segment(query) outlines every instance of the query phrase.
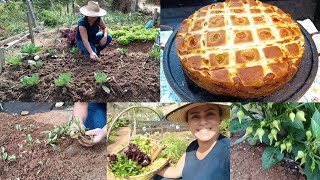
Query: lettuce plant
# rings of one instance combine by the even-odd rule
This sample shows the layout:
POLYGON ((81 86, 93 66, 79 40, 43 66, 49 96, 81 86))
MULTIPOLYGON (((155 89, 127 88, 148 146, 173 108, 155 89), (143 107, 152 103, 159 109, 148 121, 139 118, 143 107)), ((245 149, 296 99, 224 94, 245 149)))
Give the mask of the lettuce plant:
POLYGON ((31 76, 24 76, 24 77, 20 79, 21 86, 24 87, 29 87, 36 86, 39 82, 39 76, 38 74, 34 74, 30 77, 31 76))

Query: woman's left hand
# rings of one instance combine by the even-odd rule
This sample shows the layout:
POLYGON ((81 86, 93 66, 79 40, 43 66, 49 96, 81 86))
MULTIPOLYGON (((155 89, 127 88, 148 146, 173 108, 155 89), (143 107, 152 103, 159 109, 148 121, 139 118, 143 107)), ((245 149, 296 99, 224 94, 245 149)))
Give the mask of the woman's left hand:
POLYGON ((105 45, 107 41, 107 37, 104 36, 101 40, 100 43, 101 46, 105 45))

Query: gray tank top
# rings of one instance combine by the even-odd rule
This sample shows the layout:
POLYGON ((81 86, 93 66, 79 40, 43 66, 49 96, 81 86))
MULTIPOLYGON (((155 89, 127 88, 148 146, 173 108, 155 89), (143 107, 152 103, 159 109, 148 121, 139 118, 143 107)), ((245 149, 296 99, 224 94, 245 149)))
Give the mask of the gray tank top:
POLYGON ((185 165, 183 169, 182 176, 182 180, 230 180, 230 139, 222 135, 220 135, 216 144, 206 157, 202 160, 199 160, 196 156, 196 151, 199 146, 197 140, 193 141, 188 147, 186 151, 186 156, 185 165))

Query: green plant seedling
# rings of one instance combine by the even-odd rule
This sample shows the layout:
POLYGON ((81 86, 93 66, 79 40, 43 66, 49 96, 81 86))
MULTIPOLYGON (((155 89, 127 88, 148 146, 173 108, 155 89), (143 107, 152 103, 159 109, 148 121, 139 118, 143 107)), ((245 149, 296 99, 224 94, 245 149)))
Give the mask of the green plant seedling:
POLYGON ((22 131, 22 128, 20 124, 16 124, 15 128, 20 131, 22 131))
POLYGON ((16 159, 16 158, 15 154, 9 155, 6 151, 4 147, 5 146, 1 146, 0 160, 1 159, 5 161, 8 160, 8 161, 12 161, 16 159))
POLYGON ((22 64, 22 60, 23 60, 22 56, 15 56, 17 57, 12 56, 8 56, 6 59, 6 61, 15 66, 17 66, 22 64))
POLYGON ((29 133, 27 136, 27 140, 28 146, 31 151, 33 151, 35 143, 36 144, 40 144, 41 142, 40 143, 39 139, 32 140, 34 139, 32 137, 29 133))
POLYGON ((40 51, 42 49, 40 48, 42 47, 38 46, 39 47, 35 46, 35 44, 31 44, 23 46, 20 50, 21 53, 25 53, 29 55, 30 56, 34 56, 35 54, 36 53, 40 51))
POLYGON ((72 55, 76 55, 78 52, 78 48, 76 47, 72 47, 70 51, 70 52, 72 55))
POLYGON ((30 64, 31 69, 37 69, 41 68, 44 64, 44 62, 40 60, 39 61, 29 60, 28 59, 29 66, 30 64))
POLYGON ((108 77, 105 73, 101 72, 103 73, 98 73, 94 72, 94 76, 96 81, 96 83, 102 84, 108 82, 111 78, 112 77, 108 77))
POLYGON ((47 52, 52 56, 56 55, 57 52, 56 49, 48 49, 47 52))
POLYGON ((72 77, 71 72, 65 72, 67 73, 60 74, 58 78, 54 80, 55 85, 61 87, 69 87, 70 85, 70 81, 71 83, 72 77))
POLYGON ((28 76, 24 76, 24 77, 20 79, 20 83, 22 87, 29 87, 36 86, 39 82, 39 76, 38 74, 34 74, 30 77, 28 76))

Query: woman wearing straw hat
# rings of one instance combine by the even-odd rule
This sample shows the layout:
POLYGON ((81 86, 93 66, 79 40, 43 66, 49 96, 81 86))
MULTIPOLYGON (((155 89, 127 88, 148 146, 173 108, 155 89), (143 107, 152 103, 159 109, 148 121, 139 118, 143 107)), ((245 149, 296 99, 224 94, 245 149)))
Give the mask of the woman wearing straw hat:
POLYGON ((182 156, 175 167, 166 167, 158 172, 155 179, 172 179, 181 178, 184 180, 211 180, 215 179, 220 180, 230 180, 230 140, 219 133, 219 128, 220 122, 224 119, 230 119, 230 108, 229 106, 216 103, 190 103, 180 107, 169 113, 166 117, 169 121, 180 123, 188 124, 189 129, 196 138, 188 147, 186 151, 182 156))
POLYGON ((94 60, 98 58, 98 56, 103 49, 112 41, 112 37, 108 33, 108 29, 106 25, 101 17, 102 16, 106 15, 106 11, 99 6, 98 2, 93 1, 89 1, 87 5, 80 8, 80 12, 85 16, 79 20, 76 35, 76 43, 77 45, 85 55, 90 56, 90 58, 94 60), (102 30, 102 32, 99 32, 100 27, 102 30))

